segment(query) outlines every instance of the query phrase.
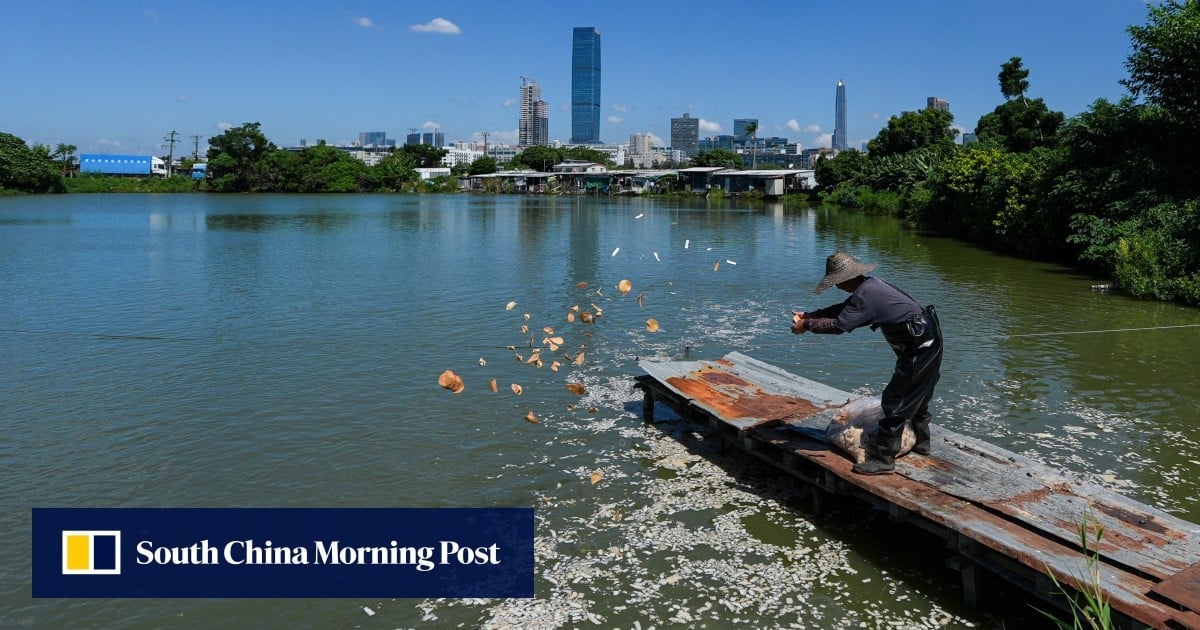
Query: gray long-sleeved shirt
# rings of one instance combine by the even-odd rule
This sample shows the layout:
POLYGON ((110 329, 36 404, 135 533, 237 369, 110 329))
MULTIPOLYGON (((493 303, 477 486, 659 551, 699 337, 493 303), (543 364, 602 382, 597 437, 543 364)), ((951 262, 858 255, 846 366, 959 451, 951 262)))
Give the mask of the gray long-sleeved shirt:
POLYGON ((877 326, 902 323, 923 311, 923 307, 905 292, 878 278, 867 277, 845 302, 806 313, 805 318, 808 331, 824 334, 840 334, 864 326, 871 326, 874 331, 877 326))

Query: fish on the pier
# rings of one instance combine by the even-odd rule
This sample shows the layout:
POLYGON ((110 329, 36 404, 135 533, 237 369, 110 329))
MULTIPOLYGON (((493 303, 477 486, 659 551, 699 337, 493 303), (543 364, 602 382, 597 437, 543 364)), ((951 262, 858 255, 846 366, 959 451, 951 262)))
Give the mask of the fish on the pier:
MULTIPOLYGON (((883 415, 880 396, 870 396, 849 401, 838 410, 826 429, 826 438, 830 444, 847 455, 856 463, 863 463, 867 458, 866 448, 868 441, 878 429, 878 424, 883 415)), ((897 456, 903 455, 910 451, 915 443, 915 436, 910 426, 906 422, 902 436, 901 448, 897 456)))

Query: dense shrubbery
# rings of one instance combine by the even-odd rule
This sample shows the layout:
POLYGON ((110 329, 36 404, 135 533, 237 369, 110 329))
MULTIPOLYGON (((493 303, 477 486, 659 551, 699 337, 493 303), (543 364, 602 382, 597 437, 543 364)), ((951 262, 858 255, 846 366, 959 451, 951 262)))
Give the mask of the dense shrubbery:
POLYGON ((36 145, 30 149, 22 139, 7 133, 0 133, 0 192, 29 192, 38 193, 62 191, 62 179, 51 158, 50 149, 43 145, 36 145))
POLYGON ((870 145, 870 155, 849 151, 818 164, 816 174, 823 198, 850 207, 894 213, 919 226, 1029 257, 1050 258, 1086 266, 1111 276, 1120 288, 1135 296, 1200 304, 1200 65, 1195 64, 1195 42, 1200 40, 1200 3, 1168 1, 1149 10, 1149 25, 1129 28, 1134 49, 1126 65, 1131 77, 1122 82, 1133 94, 1116 103, 1098 99, 1089 110, 1069 120, 1047 108, 1042 100, 1026 98, 1028 72, 1016 56, 1003 65, 998 79, 1005 102, 981 118, 975 130, 979 142, 962 148, 945 141, 953 136, 948 112, 907 113, 893 118, 870 145))
POLYGON ((416 167, 438 167, 447 150, 426 145, 406 146, 384 157, 377 165, 368 167, 363 162, 340 150, 322 143, 296 152, 279 149, 267 139, 256 122, 229 129, 209 141, 208 162, 208 189, 215 192, 269 192, 302 193, 397 192, 447 188, 443 182, 435 185, 420 182, 416 167))
POLYGON ((138 177, 83 174, 64 180, 65 190, 70 193, 173 193, 194 192, 198 191, 198 183, 188 175, 177 175, 167 178, 152 176, 138 177))

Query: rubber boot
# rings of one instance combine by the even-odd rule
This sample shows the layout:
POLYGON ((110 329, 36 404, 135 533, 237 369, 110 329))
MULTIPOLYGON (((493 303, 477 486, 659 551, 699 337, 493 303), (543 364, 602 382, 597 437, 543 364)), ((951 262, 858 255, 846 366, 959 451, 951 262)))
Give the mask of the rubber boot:
POLYGON ((901 447, 902 430, 904 426, 902 422, 898 427, 890 429, 880 425, 876 433, 874 441, 874 447, 867 450, 867 460, 862 463, 855 464, 852 469, 855 473, 870 475, 891 474, 894 470, 894 463, 895 457, 901 447))
POLYGON ((930 425, 931 414, 927 412, 912 419, 911 423, 915 438, 915 443, 911 450, 912 453, 927 456, 931 454, 932 450, 931 442, 930 425))

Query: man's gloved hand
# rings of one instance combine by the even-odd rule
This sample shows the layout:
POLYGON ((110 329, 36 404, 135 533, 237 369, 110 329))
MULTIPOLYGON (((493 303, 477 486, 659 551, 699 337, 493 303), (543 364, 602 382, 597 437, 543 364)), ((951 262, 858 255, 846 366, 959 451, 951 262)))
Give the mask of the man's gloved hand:
POLYGON ((807 331, 807 324, 804 316, 804 312, 793 311, 791 331, 795 334, 802 334, 807 331))

